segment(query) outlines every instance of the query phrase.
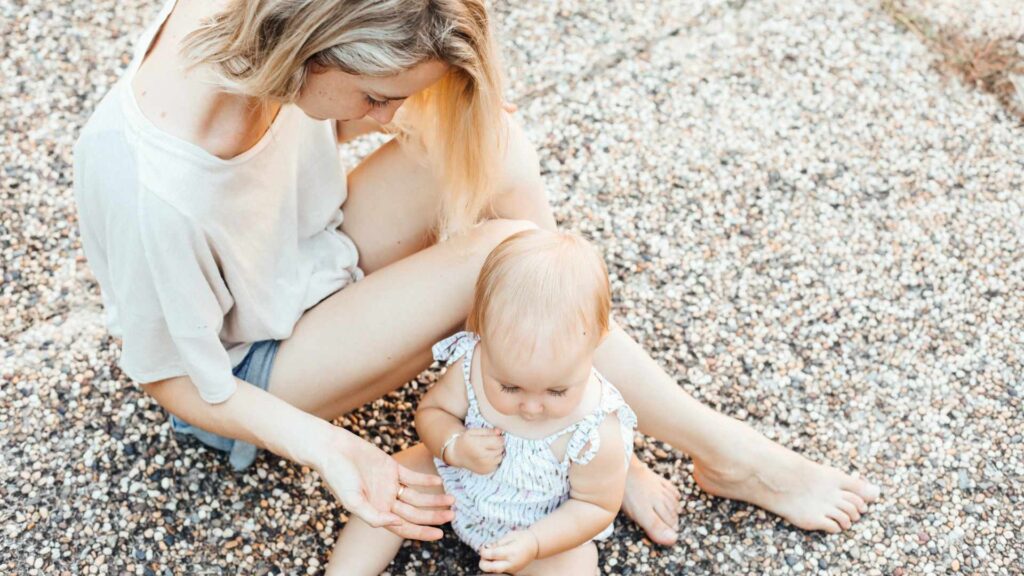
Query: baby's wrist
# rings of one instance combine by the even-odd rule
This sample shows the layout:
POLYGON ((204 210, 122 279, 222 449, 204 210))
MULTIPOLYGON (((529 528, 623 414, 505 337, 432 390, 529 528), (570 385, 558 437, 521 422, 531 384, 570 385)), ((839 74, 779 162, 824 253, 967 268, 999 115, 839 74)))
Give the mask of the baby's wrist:
POLYGON ((440 460, 449 466, 458 467, 458 466, 455 460, 455 447, 457 439, 462 435, 461 431, 451 434, 442 446, 440 453, 440 460))
POLYGON ((540 541, 536 534, 529 527, 524 531, 527 532, 531 538, 534 544, 534 550, 532 560, 536 560, 541 558, 540 541))

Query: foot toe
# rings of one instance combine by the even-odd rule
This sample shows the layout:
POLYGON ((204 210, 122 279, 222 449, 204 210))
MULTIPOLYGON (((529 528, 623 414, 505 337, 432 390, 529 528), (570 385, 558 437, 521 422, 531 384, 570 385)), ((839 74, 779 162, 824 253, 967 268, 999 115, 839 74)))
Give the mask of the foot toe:
POLYGON ((670 502, 662 501, 655 504, 655 512, 667 527, 677 526, 679 517, 677 510, 676 502, 670 502))
POLYGON ((662 486, 668 493, 673 499, 678 501, 681 497, 681 493, 674 483, 668 479, 662 478, 662 486))
POLYGON ((863 479, 851 477, 842 487, 842 488, 860 496, 866 503, 871 503, 879 498, 881 491, 880 487, 863 479))
POLYGON ((828 511, 825 515, 833 520, 844 530, 848 529, 852 526, 852 522, 845 512, 837 507, 828 511))
POLYGON ((850 518, 851 522, 855 522, 860 519, 861 515, 855 504, 844 499, 842 499, 836 505, 850 518))
POLYGON ((665 546, 674 544, 678 537, 676 530, 662 519, 655 509, 651 509, 641 516, 639 522, 649 538, 656 543, 665 546))
POLYGON ((843 531, 842 527, 838 523, 838 522, 830 518, 826 518, 826 520, 819 529, 831 534, 837 534, 843 531))
POLYGON ((854 505, 858 511, 862 514, 866 513, 868 506, 861 497, 857 494, 853 492, 847 491, 843 491, 842 494, 843 498, 854 505))

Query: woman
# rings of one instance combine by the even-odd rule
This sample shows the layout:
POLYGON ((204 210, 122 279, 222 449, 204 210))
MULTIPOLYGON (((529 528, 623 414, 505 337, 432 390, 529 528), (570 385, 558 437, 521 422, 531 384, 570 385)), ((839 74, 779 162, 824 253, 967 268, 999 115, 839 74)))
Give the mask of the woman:
MULTIPOLYGON (((430 364, 430 345, 455 330, 466 317, 474 281, 485 257, 501 240, 527 227, 555 227, 532 150, 519 127, 503 113, 497 56, 482 0, 170 0, 139 44, 124 77, 102 101, 75 146, 75 183, 85 253, 100 282, 110 331, 123 339, 121 367, 173 415, 174 428, 228 452, 236 469, 252 463, 256 445, 317 470, 348 509, 374 526, 384 525, 405 538, 437 539, 451 500, 416 490, 438 479, 400 466, 378 449, 329 421, 408 382, 430 364), (403 135, 386 144, 346 176, 339 165, 336 143, 388 124, 399 124, 403 135), (404 103, 402 122, 391 122, 404 103)), ((838 532, 859 518, 879 491, 869 483, 806 460, 689 397, 629 336, 616 326, 596 356, 596 367, 620 388, 639 416, 641 430, 690 454, 698 483, 712 494, 753 502, 806 529, 838 532)), ((624 508, 659 544, 674 542, 679 494, 673 486, 633 459, 624 508)))

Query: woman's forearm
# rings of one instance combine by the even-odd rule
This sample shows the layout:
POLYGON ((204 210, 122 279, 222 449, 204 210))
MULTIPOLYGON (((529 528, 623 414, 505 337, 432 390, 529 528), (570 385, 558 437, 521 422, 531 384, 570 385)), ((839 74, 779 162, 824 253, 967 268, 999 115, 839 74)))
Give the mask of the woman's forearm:
POLYGON ((144 390, 152 396, 169 412, 195 426, 219 435, 248 442, 300 464, 319 469, 326 442, 337 442, 340 436, 349 436, 348 432, 308 413, 304 412, 271 394, 242 380, 237 380, 238 389, 227 401, 217 404, 209 404, 203 400, 188 377, 178 377, 142 386, 144 390))

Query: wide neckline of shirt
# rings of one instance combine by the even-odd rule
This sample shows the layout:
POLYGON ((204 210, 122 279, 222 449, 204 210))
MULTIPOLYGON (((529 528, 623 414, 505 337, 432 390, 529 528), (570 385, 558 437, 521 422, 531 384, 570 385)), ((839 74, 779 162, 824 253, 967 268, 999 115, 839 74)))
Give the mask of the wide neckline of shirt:
POLYGON ((129 125, 151 138, 157 143, 186 153, 202 161, 221 166, 231 166, 244 163, 256 156, 270 144, 280 130, 294 106, 287 104, 282 104, 271 124, 255 144, 243 152, 228 159, 220 158, 198 145, 169 133, 155 125, 144 113, 136 100, 132 86, 132 82, 155 38, 166 22, 177 3, 177 0, 168 0, 153 24, 147 29, 141 42, 137 44, 134 56, 121 80, 122 100, 126 112, 130 119, 129 125))

